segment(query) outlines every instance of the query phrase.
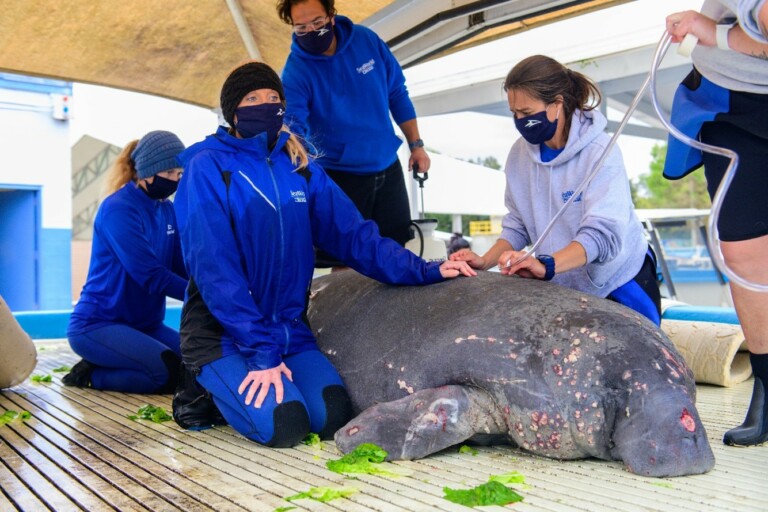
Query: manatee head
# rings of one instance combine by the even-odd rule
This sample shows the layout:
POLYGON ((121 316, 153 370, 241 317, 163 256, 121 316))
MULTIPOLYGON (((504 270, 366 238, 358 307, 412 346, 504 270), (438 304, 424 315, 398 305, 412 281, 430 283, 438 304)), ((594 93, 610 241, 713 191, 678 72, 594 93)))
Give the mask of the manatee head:
POLYGON ((651 389, 634 389, 629 393, 625 408, 617 411, 611 454, 614 458, 623 460, 630 472, 646 476, 666 477, 705 473, 713 468, 715 461, 706 432, 687 389, 682 385, 651 389))

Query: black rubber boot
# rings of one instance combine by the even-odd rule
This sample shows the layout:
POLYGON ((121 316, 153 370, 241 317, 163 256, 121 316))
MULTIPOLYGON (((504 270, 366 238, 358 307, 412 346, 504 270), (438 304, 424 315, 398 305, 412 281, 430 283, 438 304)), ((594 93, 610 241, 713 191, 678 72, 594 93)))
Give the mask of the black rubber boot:
POLYGON ((221 414, 207 390, 198 383, 195 376, 187 366, 181 363, 178 386, 172 400, 173 418, 180 427, 191 430, 205 430, 217 425, 224 425, 228 423, 221 414))
POLYGON ((91 376, 92 372, 95 367, 94 365, 83 359, 78 362, 70 371, 70 372, 63 376, 62 383, 66 386, 86 388, 91 387, 91 376))
POLYGON ((766 384, 768 380, 765 375, 768 364, 768 354, 758 355, 750 354, 754 376, 754 384, 752 397, 744 423, 737 427, 726 432, 723 440, 726 445, 749 446, 765 443, 768 439, 768 404, 766 384))

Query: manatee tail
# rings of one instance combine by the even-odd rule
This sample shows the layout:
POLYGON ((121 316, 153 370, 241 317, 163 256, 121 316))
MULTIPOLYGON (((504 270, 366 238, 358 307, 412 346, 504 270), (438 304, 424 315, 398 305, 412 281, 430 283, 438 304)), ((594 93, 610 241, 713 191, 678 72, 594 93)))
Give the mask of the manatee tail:
POLYGON ((421 458, 453 445, 463 442, 477 434, 502 434, 507 432, 504 419, 488 392, 470 386, 452 385, 422 390, 395 401, 378 404, 367 409, 336 432, 335 441, 341 452, 348 453, 364 442, 376 444, 388 452, 387 460, 409 460, 421 458))

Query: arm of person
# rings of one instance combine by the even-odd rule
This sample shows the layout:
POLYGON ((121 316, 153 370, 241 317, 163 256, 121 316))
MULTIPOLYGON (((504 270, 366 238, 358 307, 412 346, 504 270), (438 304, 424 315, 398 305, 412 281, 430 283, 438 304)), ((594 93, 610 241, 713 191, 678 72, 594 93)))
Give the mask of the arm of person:
MULTIPOLYGON (((181 246, 181 239, 176 219, 174 213, 174 225, 177 226, 177 230, 174 234, 174 244, 172 262, 172 271, 183 278, 188 281, 189 277, 188 273, 184 264, 181 246)), ((182 299, 178 299, 183 301, 183 296, 182 299)))
POLYGON ((205 155, 200 155, 186 164, 184 177, 176 195, 176 211, 182 239, 182 247, 187 268, 209 311, 232 338, 246 361, 249 370, 255 371, 275 368, 282 363, 279 345, 264 325, 265 316, 258 308, 251 295, 247 277, 241 264, 229 212, 226 187, 216 163, 205 155))
POLYGON ((311 169, 312 176, 309 182, 309 196, 310 220, 313 239, 316 246, 333 255, 355 270, 369 277, 388 284, 413 285, 430 284, 461 275, 472 276, 477 274, 464 262, 453 261, 437 262, 427 262, 406 249, 390 238, 381 237, 375 222, 364 220, 355 206, 342 190, 331 180, 319 166, 312 164, 311 169))
POLYGON ((309 107, 311 99, 311 89, 305 80, 301 80, 297 73, 296 67, 289 62, 284 69, 282 76, 283 87, 286 100, 286 113, 284 122, 293 133, 305 140, 309 140, 310 134, 307 122, 309 115, 309 107))
POLYGON ((502 239, 498 239, 490 249, 482 256, 478 255, 470 249, 462 249, 450 255, 449 259, 453 261, 465 261, 473 268, 483 270, 488 270, 497 264, 503 253, 512 251, 513 247, 507 240, 502 239))
POLYGON ((183 300, 187 282, 186 279, 176 274, 161 261, 152 245, 149 235, 145 232, 140 220, 134 211, 118 208, 107 212, 103 218, 104 223, 100 233, 106 240, 115 255, 130 277, 149 293, 172 297, 179 300, 183 300))
MULTIPOLYGON (((672 42, 680 42, 688 34, 694 34, 698 39, 698 44, 706 46, 717 46, 717 25, 716 21, 696 11, 684 11, 669 15, 666 19, 667 30, 672 37, 672 42)), ((746 33, 740 24, 736 24, 729 31, 727 36, 729 49, 764 60, 768 59, 768 43, 758 41, 746 33)))
MULTIPOLYGON (((544 279, 546 274, 546 266, 533 256, 531 256, 517 263, 514 262, 524 255, 525 251, 507 251, 502 253, 498 261, 502 274, 509 275, 517 274, 527 278, 544 279)), ((586 252, 584 248, 579 242, 572 241, 567 246, 551 255, 554 259, 555 263, 555 274, 562 273, 584 266, 587 262, 586 252)))
POLYGON ((399 124, 400 128, 404 135, 409 146, 410 151, 409 164, 409 169, 417 169, 417 172, 425 173, 430 170, 431 162, 428 154, 423 146, 423 141, 420 145, 416 142, 421 140, 419 133, 417 120, 415 118, 399 124))
POLYGON ((389 108, 393 118, 402 131, 411 153, 409 159, 408 168, 417 170, 424 173, 430 170, 431 161, 424 147, 416 143, 421 140, 415 109, 409 95, 405 82, 405 78, 400 65, 386 44, 376 36, 378 45, 378 51, 385 66, 387 85, 389 108))

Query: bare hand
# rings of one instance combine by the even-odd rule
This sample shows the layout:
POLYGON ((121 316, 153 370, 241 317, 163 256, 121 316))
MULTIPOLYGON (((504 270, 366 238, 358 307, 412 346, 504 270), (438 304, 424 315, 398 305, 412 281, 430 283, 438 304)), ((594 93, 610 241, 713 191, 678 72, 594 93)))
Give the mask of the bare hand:
POLYGON ((428 154, 423 147, 415 148, 412 152, 409 159, 409 169, 413 169, 416 168, 418 173, 425 173, 429 171, 431 165, 431 161, 428 154))
POLYGON ((484 259, 469 249, 460 249, 449 256, 449 261, 464 261, 468 263, 470 267, 477 269, 481 269, 485 268, 485 263, 484 259))
POLYGON ((669 15, 666 19, 666 26, 667 30, 672 37, 672 42, 679 43, 688 33, 692 34, 698 38, 700 44, 707 46, 716 46, 715 25, 715 21, 695 11, 684 11, 669 15))
POLYGON ((243 380, 240 385, 238 392, 241 396, 248 388, 248 392, 243 403, 250 405, 256 392, 259 391, 253 406, 260 409, 268 393, 271 386, 275 386, 276 403, 280 404, 283 399, 284 392, 282 380, 282 375, 285 374, 288 379, 292 381, 292 373, 283 362, 279 366, 266 370, 254 371, 250 371, 243 380))
POLYGON ((506 251, 501 254, 498 264, 500 268, 500 272, 505 275, 518 275, 525 278, 530 278, 543 279, 546 273, 546 267, 534 257, 530 256, 516 263, 516 261, 524 255, 525 251, 506 251))
POLYGON ((478 275, 465 261, 455 261, 447 260, 440 265, 440 272, 443 278, 447 279, 456 277, 462 275, 469 277, 478 275))

